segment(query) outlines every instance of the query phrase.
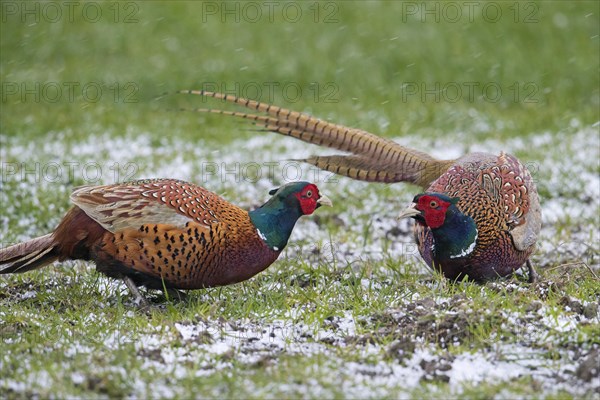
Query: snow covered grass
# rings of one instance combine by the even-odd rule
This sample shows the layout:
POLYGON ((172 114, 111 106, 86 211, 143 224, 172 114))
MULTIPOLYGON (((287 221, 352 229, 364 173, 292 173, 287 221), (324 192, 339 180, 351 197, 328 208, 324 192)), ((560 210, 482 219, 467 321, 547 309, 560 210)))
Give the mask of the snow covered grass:
POLYGON ((526 141, 536 143, 536 152, 523 152, 524 139, 484 140, 467 146, 445 138, 423 141, 410 136, 395 139, 419 150, 430 146, 437 157, 452 157, 467 151, 503 149, 531 161, 542 197, 544 224, 539 250, 534 257, 543 281, 530 287, 521 277, 485 285, 446 282, 425 269, 413 243, 409 223, 397 223, 395 215, 414 196, 414 188, 407 185, 375 185, 352 181, 281 160, 303 157, 318 149, 267 133, 216 147, 199 140, 192 146, 176 137, 155 141, 149 133, 129 132, 119 137, 99 133, 82 140, 69 140, 65 133, 50 134, 43 146, 34 146, 20 138, 3 136, 0 157, 22 168, 2 180, 3 225, 0 232, 3 242, 13 242, 48 232, 68 206, 68 193, 74 185, 114 182, 111 169, 96 182, 87 182, 85 173, 75 168, 70 178, 48 179, 43 166, 52 163, 80 166, 94 160, 100 167, 130 164, 139 168, 132 178, 169 176, 201 183, 243 207, 260 205, 270 187, 290 179, 311 179, 333 199, 335 207, 299 221, 288 249, 277 263, 250 281, 229 287, 192 292, 187 303, 160 302, 149 314, 137 312, 124 286, 95 273, 92 266, 77 262, 65 263, 23 275, 3 277, 0 282, 1 390, 6 395, 74 396, 89 395, 148 397, 352 397, 356 398, 476 396, 593 397, 598 395, 599 292, 597 202, 598 192, 596 128, 581 126, 568 133, 569 141, 556 151, 557 134, 543 133, 527 137, 526 141), (565 150, 578 155, 576 161, 563 161, 565 150), (41 164, 39 176, 32 172, 37 161, 41 164), (570 176, 567 188, 560 176, 570 176))

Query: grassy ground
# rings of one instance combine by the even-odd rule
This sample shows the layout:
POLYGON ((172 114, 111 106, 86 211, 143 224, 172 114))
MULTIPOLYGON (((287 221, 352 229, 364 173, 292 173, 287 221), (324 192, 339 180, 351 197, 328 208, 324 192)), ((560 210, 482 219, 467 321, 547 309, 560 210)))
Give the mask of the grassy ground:
POLYGON ((599 4, 582 2, 481 2, 470 7, 458 2, 289 2, 272 9, 258 1, 261 15, 244 3, 156 2, 93 3, 101 11, 77 4, 71 17, 63 3, 2 2, 0 73, 2 84, 0 126, 0 239, 2 246, 51 231, 68 207, 68 195, 74 186, 146 177, 175 177, 200 183, 243 207, 251 208, 263 202, 269 189, 288 179, 315 180, 336 206, 300 221, 284 256, 264 273, 239 285, 193 292, 187 302, 163 302, 149 314, 137 312, 123 286, 94 273, 93 266, 77 262, 57 264, 39 271, 0 278, 0 396, 153 397, 342 397, 597 398, 600 394, 598 242, 599 182, 599 4), (544 225, 535 261, 543 281, 530 287, 522 276, 486 285, 450 284, 431 274, 419 261, 407 221, 398 224, 394 216, 411 201, 416 189, 408 185, 370 185, 332 176, 283 161, 320 151, 273 135, 255 136, 233 121, 170 110, 208 106, 196 96, 159 96, 165 92, 203 86, 258 98, 380 134, 442 158, 477 150, 511 152, 530 165, 543 201, 544 225))

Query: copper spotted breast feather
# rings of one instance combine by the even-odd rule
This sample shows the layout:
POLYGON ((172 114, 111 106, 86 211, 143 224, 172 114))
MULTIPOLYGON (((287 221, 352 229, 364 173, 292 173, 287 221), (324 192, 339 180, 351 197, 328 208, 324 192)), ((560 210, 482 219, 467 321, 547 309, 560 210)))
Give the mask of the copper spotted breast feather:
POLYGON ((221 114, 249 120, 261 129, 351 154, 339 154, 327 156, 314 156, 301 160, 325 170, 359 180, 384 183, 407 182, 421 187, 425 192, 415 197, 415 204, 401 216, 415 218, 415 234, 421 254, 428 265, 440 271, 451 280, 466 277, 476 280, 486 280, 511 274, 525 264, 529 267, 530 279, 535 279, 535 272, 529 260, 534 249, 541 226, 541 211, 535 184, 526 167, 514 156, 502 152, 498 154, 472 153, 456 159, 438 160, 424 152, 402 146, 395 142, 359 129, 351 128, 318 119, 309 115, 275 106, 216 92, 185 90, 179 92, 209 97, 251 109, 256 113, 201 108, 195 111, 221 114))

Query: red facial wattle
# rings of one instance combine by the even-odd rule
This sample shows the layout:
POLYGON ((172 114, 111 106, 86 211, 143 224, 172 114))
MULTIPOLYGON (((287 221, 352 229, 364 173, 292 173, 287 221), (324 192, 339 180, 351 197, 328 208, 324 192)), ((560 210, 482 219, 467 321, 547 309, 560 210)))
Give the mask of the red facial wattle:
POLYGON ((425 224, 429 227, 433 229, 439 228, 444 224, 447 210, 451 203, 434 196, 428 195, 424 195, 419 198, 415 207, 417 210, 422 211, 425 224))
POLYGON ((315 185, 309 184, 300 192, 294 195, 298 198, 303 215, 309 215, 314 212, 318 205, 317 201, 320 197, 318 189, 315 185))

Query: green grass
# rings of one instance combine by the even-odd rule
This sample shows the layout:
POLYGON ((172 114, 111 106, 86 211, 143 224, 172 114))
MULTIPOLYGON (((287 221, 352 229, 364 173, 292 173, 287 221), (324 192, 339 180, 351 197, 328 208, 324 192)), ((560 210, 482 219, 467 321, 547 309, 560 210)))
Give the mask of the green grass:
MULTIPOLYGON (((243 144, 254 135, 236 121, 174 110, 208 106, 200 97, 161 94, 187 88, 215 87, 254 96, 261 87, 260 99, 386 136, 428 152, 508 149, 534 169, 546 219, 534 260, 544 280, 530 287, 522 276, 484 285, 446 282, 430 273, 416 260, 406 224, 394 233, 394 216, 415 196, 415 186, 319 181, 319 186, 333 199, 335 207, 300 221, 286 256, 255 278, 233 286, 194 291, 187 302, 162 302, 148 313, 138 312, 124 287, 98 275, 90 264, 66 263, 0 280, 0 397, 109 397, 330 398, 334 397, 597 398, 600 384, 586 377, 585 360, 593 361, 600 341, 598 259, 598 186, 599 10, 597 2, 481 2, 472 22, 466 15, 455 24, 440 14, 440 22, 408 13, 423 2, 362 2, 286 3, 301 6, 305 17, 293 24, 277 12, 273 21, 235 22, 202 12, 202 2, 122 2, 117 22, 110 3, 102 3, 104 17, 92 24, 76 12, 74 22, 65 17, 56 23, 12 13, 14 2, 2 2, 0 75, 2 83, 0 118, 0 213, 2 245, 51 231, 69 206, 68 195, 74 186, 90 183, 79 166, 92 162, 101 165, 102 182, 114 182, 114 163, 135 165, 135 178, 171 174, 200 183, 247 209, 261 203, 266 195, 264 179, 257 183, 203 178, 202 162, 266 162, 292 158, 304 146, 272 136, 263 148, 243 144), (35 174, 23 175, 23 166, 78 163, 74 175, 51 181, 35 174), (77 89, 72 100, 64 90, 55 102, 49 89, 56 85, 102 86, 102 97, 96 102, 77 89), (472 99, 465 91, 474 84, 503 90, 496 102, 477 89, 472 99), (494 24, 480 14, 485 4, 500 5, 503 17, 494 24), (300 97, 281 91, 290 86, 302 88, 300 97), (459 378, 470 369, 480 373, 476 380, 459 378), (138 22, 121 22, 131 10, 138 22), (494 375, 495 370, 517 375, 505 378, 494 375), (329 254, 326 243, 333 243, 337 252, 329 254), (464 90, 455 102, 451 90, 464 90), (322 22, 331 11, 335 21, 322 22)), ((276 173, 267 184, 278 184, 283 178, 276 173)), ((30 2, 29 7, 57 4, 30 2)))
MULTIPOLYGON (((531 347, 547 357, 543 364, 554 365, 565 361, 565 350, 585 349, 600 339, 597 328, 584 323, 577 330, 581 342, 552 330, 540 335, 551 324, 540 322, 533 301, 568 318, 574 314, 565 307, 563 297, 575 294, 567 289, 553 289, 544 295, 547 283, 528 289, 523 282, 495 284, 485 288, 474 284, 449 285, 441 280, 429 285, 420 275, 399 278, 379 268, 370 278, 375 282, 395 281, 400 286, 390 285, 379 291, 360 286, 357 274, 343 267, 334 274, 296 264, 293 272, 284 271, 281 264, 269 273, 234 287, 208 290, 185 303, 169 303, 147 315, 135 312, 129 301, 105 290, 99 290, 97 277, 79 268, 64 272, 55 279, 57 284, 71 283, 64 288, 43 287, 49 280, 40 274, 11 279, 11 286, 33 285, 37 296, 26 300, 4 299, 5 309, 1 328, 5 349, 16 356, 3 359, 7 380, 33 376, 40 371, 47 371, 53 384, 44 389, 31 382, 32 392, 44 396, 52 394, 78 396, 92 393, 119 396, 145 392, 134 386, 134 381, 171 389, 182 395, 242 397, 302 396, 307 389, 304 385, 316 379, 317 385, 326 395, 343 396, 348 394, 333 377, 356 384, 351 374, 342 369, 350 363, 358 363, 368 368, 383 361, 400 367, 410 360, 416 347, 430 345, 441 358, 450 362, 460 355, 511 344, 531 347), (243 361, 244 345, 219 355, 202 354, 203 347, 219 340, 222 324, 243 322, 247 318, 267 328, 272 321, 288 318, 289 326, 304 324, 332 334, 316 341, 329 349, 330 355, 268 353, 253 362, 243 361), (357 325, 356 334, 341 338, 325 321, 346 311, 363 321, 357 325), (204 320, 211 327, 207 335, 187 340, 179 336, 175 324, 194 324, 204 320), (173 352, 193 355, 173 366, 163 358, 173 352), (225 365, 223 372, 211 374, 199 380, 193 377, 196 371, 209 370, 217 365, 225 365), (292 282, 299 275, 309 275, 317 284, 300 287, 292 282), (540 332, 525 334, 527 324, 535 325, 540 332), (148 341, 149 336, 161 342, 157 351, 148 341), (365 355, 365 346, 375 346, 380 351, 365 355), (162 369, 148 364, 152 360, 165 363, 162 369), (394 313, 413 309, 407 316, 398 318, 394 313), (279 291, 271 288, 274 281, 284 283, 279 291), (299 310, 297 318, 289 318, 289 309, 299 310), (412 302, 409 296, 417 294, 424 300, 412 302), (297 384, 296 389, 284 388, 285 382, 297 384), (435 299, 444 299, 440 305, 431 307, 435 299), (518 315, 522 320, 511 319, 512 314, 518 315), (185 373, 173 373, 180 367, 185 373), (397 349, 405 350, 401 357, 397 349)), ((412 396, 441 394, 449 388, 440 372, 422 378, 422 385, 407 392, 412 396)), ((466 397, 485 397, 505 390, 505 385, 488 381, 483 387, 466 383, 462 389, 466 397)), ((513 395, 536 395, 540 381, 524 377, 510 383, 513 395)), ((578 289, 598 292, 598 284, 584 274, 578 289)), ((289 342, 312 342, 310 328, 306 337, 289 332, 289 342)), ((401 384, 386 391, 386 397, 408 394, 401 384)), ((554 285, 562 283, 561 277, 546 276, 554 285)), ((239 331, 240 345, 252 336, 239 331)), ((5 395, 25 394, 29 391, 9 391, 5 395)), ((556 394, 568 396, 568 389, 562 389, 556 394)))
MULTIPOLYGON (((487 23, 479 12, 472 23, 466 16, 455 24, 442 17, 439 23, 408 15, 402 2, 340 2, 333 23, 314 23, 308 18, 298 23, 286 23, 282 16, 272 23, 263 18, 258 23, 221 21, 221 17, 202 14, 202 7, 194 2, 178 2, 174 5, 158 2, 138 2, 137 23, 115 23, 111 13, 94 24, 81 19, 56 22, 21 23, 19 16, 7 15, 3 30, 2 82, 28 85, 75 82, 82 88, 91 83, 117 86, 120 90, 105 88, 98 102, 88 102, 79 89, 72 103, 65 94, 56 103, 42 100, 55 98, 50 92, 37 104, 32 95, 26 96, 26 108, 20 100, 22 92, 7 95, 2 109, 12 118, 3 120, 3 133, 34 138, 44 132, 69 130, 79 137, 96 130, 123 132, 131 125, 148 128, 158 136, 167 132, 187 132, 190 139, 198 133, 197 116, 165 113, 165 103, 152 101, 161 93, 182 88, 196 88, 208 83, 249 94, 257 84, 264 100, 270 99, 268 85, 300 84, 303 96, 285 95, 276 87, 273 98, 279 103, 286 98, 296 100, 295 108, 312 110, 316 114, 378 131, 377 116, 389 120, 389 127, 382 134, 440 134, 470 128, 473 118, 467 115, 470 109, 492 121, 502 120, 507 125, 501 134, 512 135, 560 129, 574 117, 585 124, 595 122, 598 105, 598 11, 594 2, 538 2, 534 23, 515 23, 511 3, 502 3, 503 17, 496 23, 487 23), (412 84, 430 89, 455 84, 467 91, 469 81, 480 87, 490 83, 503 89, 497 102, 481 100, 481 89, 472 100, 465 92, 455 103, 450 92, 437 101, 434 95, 409 94, 402 88, 412 84), (316 103, 309 83, 316 82, 321 96, 316 103), (326 83, 335 84, 336 94, 330 96, 326 83), (136 91, 125 86, 133 81, 136 91), (566 26, 557 24, 556 20, 566 20, 566 26)), ((212 125, 201 137, 212 137, 222 132, 212 125)), ((307 17, 312 11, 304 7, 307 17)), ((488 99, 496 98, 490 91, 488 99)))

